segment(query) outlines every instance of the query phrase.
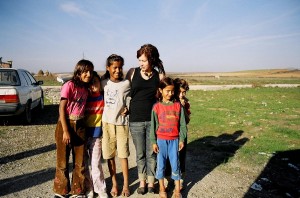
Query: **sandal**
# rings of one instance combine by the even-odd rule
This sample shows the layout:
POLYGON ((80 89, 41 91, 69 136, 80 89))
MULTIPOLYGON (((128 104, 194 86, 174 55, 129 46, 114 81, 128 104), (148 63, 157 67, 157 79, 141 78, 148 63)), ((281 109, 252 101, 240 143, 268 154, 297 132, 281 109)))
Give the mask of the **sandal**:
POLYGON ((160 191, 159 194, 159 198, 167 198, 167 193, 164 191, 160 191))
POLYGON ((117 197, 118 195, 118 191, 117 187, 112 187, 112 189, 110 193, 111 196, 113 197, 117 197))
POLYGON ((131 195, 129 190, 130 189, 126 188, 123 187, 122 193, 121 193, 123 197, 129 197, 131 195))
POLYGON ((154 187, 148 187, 148 193, 153 194, 155 194, 155 190, 154 187))
POLYGON ((144 187, 140 187, 137 189, 137 193, 143 195, 146 193, 146 188, 144 187))

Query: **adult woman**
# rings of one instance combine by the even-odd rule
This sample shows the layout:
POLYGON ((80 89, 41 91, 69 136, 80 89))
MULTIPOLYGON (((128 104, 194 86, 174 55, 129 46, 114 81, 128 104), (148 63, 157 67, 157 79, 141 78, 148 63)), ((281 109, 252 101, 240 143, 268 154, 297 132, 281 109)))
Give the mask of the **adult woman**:
POLYGON ((144 44, 137 52, 137 56, 139 63, 139 67, 130 69, 127 74, 126 78, 131 81, 131 99, 129 113, 129 126, 136 152, 136 159, 140 184, 137 190, 137 194, 145 194, 148 190, 148 193, 154 193, 154 187, 156 163, 156 154, 153 152, 150 137, 151 113, 153 104, 157 101, 156 96, 160 79, 162 79, 165 75, 163 64, 159 57, 159 53, 156 47, 150 44, 144 44), (149 183, 146 190, 146 180, 149 183))

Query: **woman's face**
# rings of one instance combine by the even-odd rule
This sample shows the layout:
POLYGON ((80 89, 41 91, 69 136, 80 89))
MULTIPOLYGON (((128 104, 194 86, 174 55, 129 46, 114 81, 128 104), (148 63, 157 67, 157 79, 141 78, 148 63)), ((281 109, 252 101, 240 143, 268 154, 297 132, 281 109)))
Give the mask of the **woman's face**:
POLYGON ((138 58, 140 69, 141 67, 142 72, 151 72, 152 70, 152 68, 150 64, 149 63, 148 59, 145 55, 144 53, 143 55, 142 55, 138 58))

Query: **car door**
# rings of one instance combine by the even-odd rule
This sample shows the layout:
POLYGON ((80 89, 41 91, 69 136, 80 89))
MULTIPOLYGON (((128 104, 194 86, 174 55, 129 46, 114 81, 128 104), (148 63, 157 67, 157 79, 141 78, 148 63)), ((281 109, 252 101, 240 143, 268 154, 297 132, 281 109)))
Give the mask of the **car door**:
POLYGON ((31 82, 29 78, 24 72, 25 71, 19 70, 18 72, 21 83, 21 86, 18 86, 17 88, 20 101, 21 104, 24 105, 26 104, 29 98, 31 98, 31 93, 29 92, 31 92, 29 87, 31 82))
POLYGON ((29 87, 31 91, 32 105, 33 108, 37 106, 40 100, 39 100, 41 97, 42 93, 41 88, 37 83, 37 82, 30 73, 26 71, 25 73, 28 77, 30 81, 31 82, 29 87))

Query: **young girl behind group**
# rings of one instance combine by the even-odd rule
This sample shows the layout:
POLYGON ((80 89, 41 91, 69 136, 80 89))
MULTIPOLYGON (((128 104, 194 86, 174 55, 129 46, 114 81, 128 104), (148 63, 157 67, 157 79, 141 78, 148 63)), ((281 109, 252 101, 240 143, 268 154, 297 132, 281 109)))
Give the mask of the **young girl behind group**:
POLYGON ((103 158, 108 160, 108 166, 112 181, 111 197, 118 197, 118 186, 116 176, 116 167, 115 160, 116 152, 120 159, 123 175, 123 189, 121 194, 126 197, 130 196, 129 186, 128 181, 128 167, 129 145, 129 138, 128 117, 126 116, 128 113, 130 86, 130 82, 123 79, 123 69, 124 61, 122 57, 116 54, 112 54, 107 58, 106 65, 106 72, 104 76, 104 79, 101 84, 104 90, 104 99, 105 103, 103 115, 102 119, 103 123, 103 158))
POLYGON ((175 187, 174 198, 181 198, 180 187, 180 180, 181 176, 180 171, 179 156, 178 151, 182 150, 184 146, 184 140, 186 137, 187 129, 184 112, 183 108, 179 102, 174 102, 175 83, 171 78, 167 77, 160 82, 159 87, 159 94, 160 92, 159 101, 153 107, 151 119, 150 139, 153 146, 153 150, 157 155, 157 166, 156 177, 159 181, 159 196, 162 198, 167 198, 167 195, 165 187, 164 182, 166 163, 167 159, 169 158, 171 166, 172 172, 171 176, 174 181, 175 179, 175 187))
POLYGON ((80 60, 75 67, 72 79, 64 84, 61 89, 61 98, 59 106, 59 118, 55 132, 57 162, 56 163, 56 170, 53 190, 56 198, 63 197, 69 197, 69 192, 72 197, 80 197, 85 195, 85 189, 84 182, 85 178, 84 174, 85 168, 84 162, 85 144, 85 131, 84 118, 85 106, 88 95, 88 84, 92 76, 92 72, 94 68, 92 62, 85 60, 80 60), (72 183, 70 187, 69 170, 69 161, 70 151, 73 155, 73 166, 72 183))
POLYGON ((106 185, 105 181, 102 167, 101 163, 102 135, 102 117, 104 106, 104 101, 103 96, 101 93, 101 89, 100 76, 94 70, 93 74, 93 78, 90 84, 90 93, 87 99, 86 108, 86 125, 87 153, 86 167, 87 189, 88 192, 86 194, 88 198, 93 198, 94 192, 98 194, 100 198, 107 198, 108 196, 106 192, 106 185), (89 165, 92 168, 89 171, 89 165))
MULTIPOLYGON (((187 81, 183 79, 176 78, 174 81, 176 87, 175 92, 176 99, 180 102, 183 107, 185 115, 186 123, 188 124, 190 120, 191 111, 190 108, 190 103, 187 97, 186 98, 186 93, 189 89, 189 85, 187 81)), ((187 144, 187 135, 184 141, 184 145, 183 149, 179 152, 179 157, 181 174, 180 185, 180 189, 183 190, 184 188, 183 183, 184 185, 184 180, 186 172, 185 164, 186 160, 187 144)), ((167 161, 167 166, 165 171, 166 177, 168 181, 168 188, 173 185, 170 183, 171 169, 169 161, 167 161)))

